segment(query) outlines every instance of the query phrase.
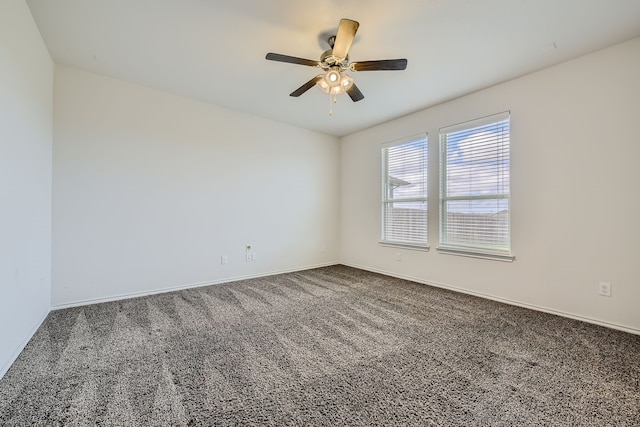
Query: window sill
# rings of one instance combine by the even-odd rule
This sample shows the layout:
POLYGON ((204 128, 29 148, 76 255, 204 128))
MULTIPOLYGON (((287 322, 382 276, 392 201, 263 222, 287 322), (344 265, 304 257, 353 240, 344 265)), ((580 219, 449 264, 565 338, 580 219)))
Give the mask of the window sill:
POLYGON ((399 248, 407 249, 411 250, 424 251, 426 252, 429 251, 429 246, 423 246, 393 242, 385 241, 379 241, 379 244, 382 246, 392 247, 399 248))
POLYGON ((442 254, 462 256, 475 258, 486 259, 505 262, 512 262, 515 260, 515 256, 498 254, 486 253, 457 249, 445 248, 437 248, 437 252, 442 254))

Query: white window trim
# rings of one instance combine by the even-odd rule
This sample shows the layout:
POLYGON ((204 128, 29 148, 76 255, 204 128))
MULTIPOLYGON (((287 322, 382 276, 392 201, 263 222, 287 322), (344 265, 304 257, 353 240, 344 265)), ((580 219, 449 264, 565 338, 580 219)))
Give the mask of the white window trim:
POLYGON ((390 247, 401 248, 411 250, 421 251, 428 252, 430 248, 427 244, 427 246, 415 245, 397 242, 391 241, 380 240, 378 243, 382 246, 386 246, 390 247))
POLYGON ((454 249, 451 247, 439 247, 435 249, 440 254, 462 256, 467 257, 493 260, 507 262, 512 262, 516 259, 514 255, 495 254, 487 252, 475 252, 469 249, 460 250, 454 249))

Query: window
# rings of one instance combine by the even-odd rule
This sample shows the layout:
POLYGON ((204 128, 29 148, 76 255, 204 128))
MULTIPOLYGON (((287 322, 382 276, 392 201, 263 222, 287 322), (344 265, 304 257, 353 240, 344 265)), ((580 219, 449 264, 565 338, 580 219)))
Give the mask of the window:
POLYGON ((511 261, 510 235, 510 122, 509 111, 500 114, 440 129, 440 233, 439 252, 478 256, 511 261))
POLYGON ((381 243, 427 249, 427 135, 423 134, 382 145, 382 239, 381 243))

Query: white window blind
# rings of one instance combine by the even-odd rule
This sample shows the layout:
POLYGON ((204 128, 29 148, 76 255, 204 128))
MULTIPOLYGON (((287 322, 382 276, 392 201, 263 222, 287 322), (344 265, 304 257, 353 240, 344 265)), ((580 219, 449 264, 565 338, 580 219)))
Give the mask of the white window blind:
POLYGON ((427 248, 427 134, 422 134, 383 145, 382 150, 382 243, 427 248))
POLYGON ((441 187, 440 204, 440 235, 439 250, 481 255, 510 256, 510 114, 506 112, 488 117, 440 129, 440 153, 441 157, 440 182, 441 187))

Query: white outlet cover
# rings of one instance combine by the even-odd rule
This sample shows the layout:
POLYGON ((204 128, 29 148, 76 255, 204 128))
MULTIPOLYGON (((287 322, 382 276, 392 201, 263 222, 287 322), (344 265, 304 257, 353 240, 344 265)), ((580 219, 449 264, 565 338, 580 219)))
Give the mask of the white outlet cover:
POLYGON ((599 282, 598 289, 598 294, 602 296, 605 296, 610 297, 611 295, 611 287, 612 287, 611 283, 607 282, 599 282))

